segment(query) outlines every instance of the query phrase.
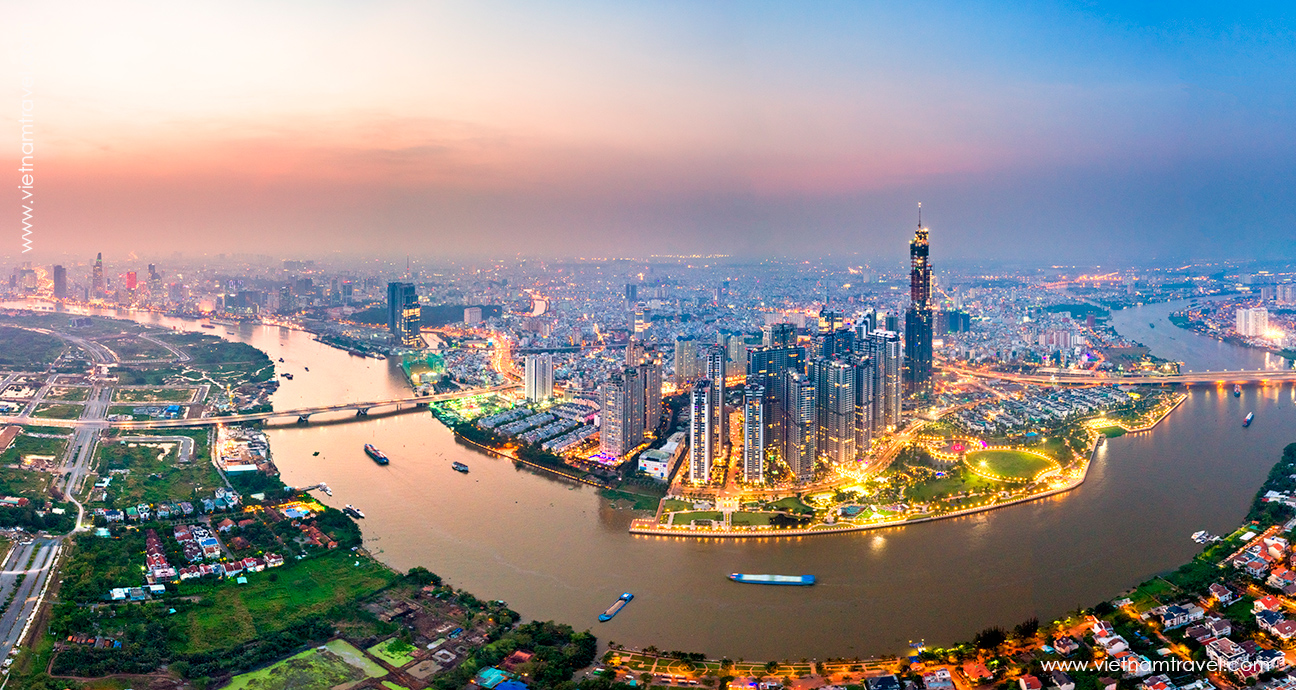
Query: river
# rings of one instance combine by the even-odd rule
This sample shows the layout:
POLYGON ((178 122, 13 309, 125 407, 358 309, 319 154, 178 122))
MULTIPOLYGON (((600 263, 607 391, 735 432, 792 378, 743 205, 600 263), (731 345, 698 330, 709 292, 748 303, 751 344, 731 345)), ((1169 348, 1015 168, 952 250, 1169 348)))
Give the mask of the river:
MULTIPOLYGON (((1075 607, 1088 606, 1189 559, 1199 549, 1187 536, 1200 528, 1218 533, 1235 528, 1285 443, 1296 441, 1296 390, 1291 386, 1247 387, 1240 399, 1215 386, 1194 389, 1189 399, 1154 431, 1110 440, 1098 453, 1086 484, 1069 494, 974 516, 872 532, 778 540, 708 541, 630 536, 625 529, 636 513, 614 507, 591 488, 560 481, 465 448, 426 412, 360 422, 271 428, 274 460, 292 486, 328 482, 334 492, 330 505, 356 504, 369 516, 363 522, 366 544, 380 559, 401 570, 420 564, 481 597, 503 599, 528 618, 553 619, 593 629, 601 640, 749 659, 791 659, 904 653, 911 639, 937 644, 963 640, 989 625, 1011 626, 1034 615, 1046 621, 1075 607), (732 584, 725 576, 732 572, 813 573, 820 583, 807 589, 732 584), (637 597, 609 624, 595 618, 625 590, 637 597), (371 441, 393 458, 389 467, 376 466, 361 451, 371 441), (455 459, 471 466, 468 476, 449 469, 455 459), (1255 424, 1243 430, 1242 416, 1255 410, 1255 424)), ((266 326, 244 326, 210 331, 260 347, 296 376, 275 395, 276 408, 398 396, 407 390, 396 364, 354 357, 316 342, 305 332, 266 326)), ((1112 320, 1126 334, 1197 369, 1252 367, 1258 354, 1161 324, 1174 305, 1155 305, 1118 313, 1112 320)), ((195 323, 140 314, 138 320, 195 331, 195 323)))

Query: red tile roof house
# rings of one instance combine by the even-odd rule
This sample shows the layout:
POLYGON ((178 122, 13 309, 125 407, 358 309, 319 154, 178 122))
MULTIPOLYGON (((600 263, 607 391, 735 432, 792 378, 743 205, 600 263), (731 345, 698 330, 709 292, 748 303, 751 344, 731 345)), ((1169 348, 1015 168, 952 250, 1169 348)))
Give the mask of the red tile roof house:
POLYGON ((1042 690, 1043 686, 1041 681, 1035 676, 1027 674, 1018 679, 1020 690, 1042 690))
POLYGON ((965 676, 973 683, 987 682, 993 680, 993 675, 982 662, 968 662, 962 665, 962 670, 965 676))
POLYGON ((1280 601, 1276 596, 1268 595, 1256 600, 1253 603, 1252 613, 1257 613, 1261 611, 1282 611, 1282 606, 1280 601))
POLYGON ((224 518, 221 522, 217 524, 217 528, 219 531, 226 532, 235 526, 234 522, 228 518, 224 518))

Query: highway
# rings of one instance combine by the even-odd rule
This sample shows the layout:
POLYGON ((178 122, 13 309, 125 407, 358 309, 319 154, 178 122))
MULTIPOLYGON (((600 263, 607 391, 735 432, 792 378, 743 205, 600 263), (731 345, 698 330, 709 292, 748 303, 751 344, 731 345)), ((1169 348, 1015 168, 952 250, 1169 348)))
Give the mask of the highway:
POLYGON ((22 636, 35 612, 37 603, 43 590, 58 552, 59 539, 38 539, 29 544, 15 546, 3 566, 4 570, 0 572, 0 601, 7 601, 11 593, 17 590, 10 605, 0 615, 0 658, 6 657, 22 636), (36 558, 32 562, 33 552, 36 558))

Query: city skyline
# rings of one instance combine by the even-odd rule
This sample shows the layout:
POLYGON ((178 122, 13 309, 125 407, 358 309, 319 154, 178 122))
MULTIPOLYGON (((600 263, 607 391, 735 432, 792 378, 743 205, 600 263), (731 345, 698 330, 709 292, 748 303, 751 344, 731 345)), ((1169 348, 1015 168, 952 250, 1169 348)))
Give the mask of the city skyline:
MULTIPOLYGON (((1190 259, 1292 257, 1291 101, 1296 92, 1291 16, 1279 9, 1064 7, 967 9, 935 4, 903 11, 871 5, 826 5, 798 14, 776 6, 676 5, 617 10, 579 3, 550 11, 535 5, 323 6, 304 19, 289 8, 137 5, 143 20, 89 4, 57 3, 21 9, 28 28, 3 37, 14 71, 21 46, 34 50, 38 207, 32 258, 84 247, 92 237, 109 254, 152 251, 365 252, 377 243, 414 246, 444 256, 507 254, 731 254, 737 256, 889 255, 906 240, 910 208, 921 199, 947 258, 1102 262, 1125 254, 1190 259), (259 16, 256 29, 238 17, 259 16)), ((21 96, 16 78, 1 88, 16 102, 21 96)))

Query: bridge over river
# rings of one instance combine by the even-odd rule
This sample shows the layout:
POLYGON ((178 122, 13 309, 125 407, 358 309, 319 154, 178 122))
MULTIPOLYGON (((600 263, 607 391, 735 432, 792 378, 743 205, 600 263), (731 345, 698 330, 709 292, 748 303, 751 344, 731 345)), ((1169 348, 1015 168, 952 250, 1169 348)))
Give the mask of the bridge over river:
POLYGON ((944 366, 939 369, 982 378, 1006 380, 1041 385, 1098 385, 1107 384, 1130 385, 1189 385, 1198 384, 1213 385, 1264 384, 1288 382, 1296 382, 1296 369, 1290 370, 1219 371, 1191 372, 1169 375, 1115 375, 1091 372, 1041 373, 1022 374, 958 367, 944 366))
POLYGON ((101 419, 85 420, 66 420, 43 418, 33 418, 29 416, 0 417, 0 424, 52 426, 73 428, 90 427, 129 429, 150 429, 184 427, 215 426, 243 422, 294 418, 305 424, 314 415, 343 412, 354 412, 356 416, 365 416, 377 408, 405 409, 412 406, 423 407, 430 403, 440 402, 482 394, 508 391, 520 387, 515 383, 507 383, 492 387, 449 393, 337 404, 262 412, 195 418, 164 419, 140 421, 109 421, 101 419))

